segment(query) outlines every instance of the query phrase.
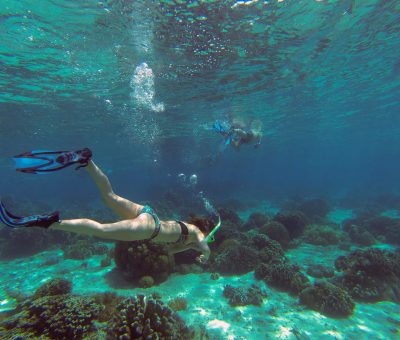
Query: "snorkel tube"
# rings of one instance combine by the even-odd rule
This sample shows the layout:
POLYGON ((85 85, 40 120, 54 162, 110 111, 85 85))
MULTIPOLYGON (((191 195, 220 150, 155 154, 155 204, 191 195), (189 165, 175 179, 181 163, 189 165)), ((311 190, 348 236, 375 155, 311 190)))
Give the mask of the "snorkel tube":
POLYGON ((218 230, 221 226, 221 219, 219 214, 218 216, 218 222, 214 228, 212 230, 206 237, 205 240, 207 243, 211 243, 215 241, 214 235, 218 230))

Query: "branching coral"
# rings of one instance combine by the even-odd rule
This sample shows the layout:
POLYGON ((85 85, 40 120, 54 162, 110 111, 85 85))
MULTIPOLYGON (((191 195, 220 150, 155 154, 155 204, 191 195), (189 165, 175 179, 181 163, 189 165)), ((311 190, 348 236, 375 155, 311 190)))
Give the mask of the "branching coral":
POLYGON ((96 304, 92 298, 65 294, 67 295, 46 296, 24 302, 19 308, 22 311, 6 320, 3 324, 4 328, 8 331, 8 335, 12 338, 20 336, 23 334, 22 338, 38 337, 57 339, 82 339, 83 336, 95 330, 93 322, 100 313, 102 308, 100 305, 96 304))
POLYGON ((190 332, 184 323, 169 307, 165 306, 162 301, 155 297, 148 297, 141 295, 134 298, 129 298, 123 301, 116 309, 120 311, 107 324, 108 335, 107 339, 183 339, 191 337, 190 332))
POLYGON ((324 282, 318 282, 311 286, 306 288, 300 293, 299 297, 300 303, 329 316, 338 317, 345 317, 351 315, 353 312, 355 305, 352 299, 346 291, 330 283, 324 282))

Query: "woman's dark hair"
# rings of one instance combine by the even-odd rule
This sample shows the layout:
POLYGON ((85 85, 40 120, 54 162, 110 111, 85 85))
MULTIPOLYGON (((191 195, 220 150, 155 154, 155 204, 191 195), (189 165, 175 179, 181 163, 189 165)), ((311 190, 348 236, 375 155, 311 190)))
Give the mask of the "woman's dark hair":
POLYGON ((188 223, 195 225, 202 231, 204 235, 208 235, 210 233, 214 226, 214 222, 209 218, 197 216, 193 214, 190 214, 189 217, 188 223))

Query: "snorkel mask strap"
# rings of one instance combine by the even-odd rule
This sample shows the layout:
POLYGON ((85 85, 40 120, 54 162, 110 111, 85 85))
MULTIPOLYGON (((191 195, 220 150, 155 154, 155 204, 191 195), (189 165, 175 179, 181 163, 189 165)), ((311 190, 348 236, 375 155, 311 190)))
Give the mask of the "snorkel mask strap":
POLYGON ((221 226, 221 219, 219 215, 218 216, 218 222, 216 226, 213 229, 207 236, 205 239, 205 240, 207 243, 211 243, 215 241, 214 235, 218 230, 221 226))

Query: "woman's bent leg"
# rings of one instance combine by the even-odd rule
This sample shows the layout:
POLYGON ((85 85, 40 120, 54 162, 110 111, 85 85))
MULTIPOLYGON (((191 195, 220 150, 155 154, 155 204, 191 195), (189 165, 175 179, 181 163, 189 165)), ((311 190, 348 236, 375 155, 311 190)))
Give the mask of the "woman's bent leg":
POLYGON ((106 205, 115 213, 121 218, 126 219, 132 219, 136 218, 139 214, 143 206, 135 203, 119 196, 114 193, 110 182, 108 178, 94 162, 91 160, 86 168, 89 174, 95 183, 99 190, 102 198, 106 205))
POLYGON ((88 219, 74 219, 72 220, 65 220, 52 224, 49 229, 66 231, 86 235, 94 236, 102 238, 123 241, 132 241, 149 239, 154 231, 154 227, 150 222, 150 224, 145 220, 139 219, 129 220, 125 220, 113 223, 102 224, 96 221, 88 219))

